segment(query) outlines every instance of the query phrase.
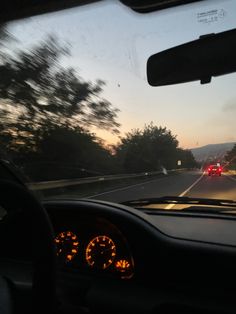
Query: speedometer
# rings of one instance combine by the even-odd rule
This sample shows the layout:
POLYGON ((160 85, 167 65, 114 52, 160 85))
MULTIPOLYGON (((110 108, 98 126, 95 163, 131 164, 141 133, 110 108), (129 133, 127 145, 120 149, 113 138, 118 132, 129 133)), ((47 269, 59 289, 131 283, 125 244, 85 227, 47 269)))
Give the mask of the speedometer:
POLYGON ((78 248, 79 244, 78 239, 76 235, 70 231, 67 231, 59 233, 55 239, 56 247, 56 252, 58 257, 64 261, 69 262, 71 261, 78 252, 78 248))
POLYGON ((91 240, 88 245, 86 249, 86 260, 89 266, 94 267, 101 269, 105 269, 110 266, 113 262, 115 258, 116 254, 116 247, 112 239, 105 235, 100 235, 91 240))

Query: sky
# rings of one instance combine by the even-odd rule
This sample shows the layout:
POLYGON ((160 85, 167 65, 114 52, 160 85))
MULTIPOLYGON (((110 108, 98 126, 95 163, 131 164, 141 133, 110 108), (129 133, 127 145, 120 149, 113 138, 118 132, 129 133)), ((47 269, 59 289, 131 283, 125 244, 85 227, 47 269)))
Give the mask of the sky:
MULTIPOLYGON (((71 56, 62 59, 61 63, 66 67, 72 65, 83 79, 93 81, 101 78, 107 83, 104 88, 103 97, 111 102, 113 106, 119 109, 118 120, 121 124, 121 136, 133 129, 143 127, 151 122, 158 126, 167 127, 177 138, 182 148, 191 148, 210 144, 236 141, 236 125, 235 121, 236 107, 236 73, 212 79, 212 84, 202 85, 198 82, 159 87, 152 87, 148 85, 146 74, 146 61, 153 54, 171 47, 196 39, 205 34, 215 33, 234 28, 236 23, 235 15, 236 9, 236 0, 209 0, 201 2, 143 15, 132 11, 116 1, 108 1, 35 17, 11 23, 9 30, 17 40, 14 44, 14 49, 21 48, 28 49, 50 34, 56 34, 61 41, 69 44, 71 49, 71 56)), ((118 136, 103 130, 93 129, 96 133, 110 144, 114 144, 120 140, 118 136)))

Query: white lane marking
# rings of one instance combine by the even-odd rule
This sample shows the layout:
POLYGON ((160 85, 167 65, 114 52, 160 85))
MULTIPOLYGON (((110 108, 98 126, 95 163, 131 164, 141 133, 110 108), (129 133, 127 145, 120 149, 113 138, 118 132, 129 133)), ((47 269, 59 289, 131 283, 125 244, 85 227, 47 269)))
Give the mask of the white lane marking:
MULTIPOLYGON (((184 191, 180 194, 179 193, 178 197, 182 197, 190 191, 202 178, 204 176, 205 172, 203 172, 201 176, 191 185, 184 191)), ((171 209, 177 204, 170 204, 166 206, 165 209, 171 209)))
POLYGON ((101 193, 93 195, 92 195, 85 198, 90 198, 99 196, 111 193, 120 191, 130 189, 128 188, 132 188, 138 186, 139 186, 150 183, 155 181, 159 181, 163 179, 165 177, 160 177, 162 178, 159 178, 151 180, 145 182, 132 185, 131 185, 121 188, 116 189, 101 193))

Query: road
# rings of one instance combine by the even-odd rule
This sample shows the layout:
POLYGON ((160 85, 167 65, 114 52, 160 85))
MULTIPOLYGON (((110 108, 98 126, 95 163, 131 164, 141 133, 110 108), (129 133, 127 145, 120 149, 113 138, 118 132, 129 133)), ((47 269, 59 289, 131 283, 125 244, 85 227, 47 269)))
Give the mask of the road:
POLYGON ((92 198, 114 202, 122 202, 135 199, 166 196, 183 196, 194 197, 209 198, 232 199, 236 200, 236 180, 231 177, 226 175, 209 177, 209 176, 198 171, 192 171, 176 174, 178 175, 167 175, 167 176, 151 180, 147 182, 134 185, 99 194, 91 197, 92 198))

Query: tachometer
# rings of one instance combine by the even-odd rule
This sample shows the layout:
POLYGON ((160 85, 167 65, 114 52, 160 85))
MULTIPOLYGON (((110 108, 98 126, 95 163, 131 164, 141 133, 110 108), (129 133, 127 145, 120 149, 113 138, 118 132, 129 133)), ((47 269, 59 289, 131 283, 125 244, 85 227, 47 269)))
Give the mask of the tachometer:
POLYGON ((91 240, 88 245, 86 249, 86 260, 89 265, 90 266, 95 267, 101 269, 105 269, 110 266, 113 262, 115 258, 116 254, 116 247, 112 239, 105 235, 100 235, 91 240))
POLYGON ((57 256, 61 258, 63 261, 70 262, 75 256, 78 252, 78 248, 79 244, 78 239, 76 235, 70 231, 67 231, 59 233, 55 239, 55 241, 57 249, 57 256))

